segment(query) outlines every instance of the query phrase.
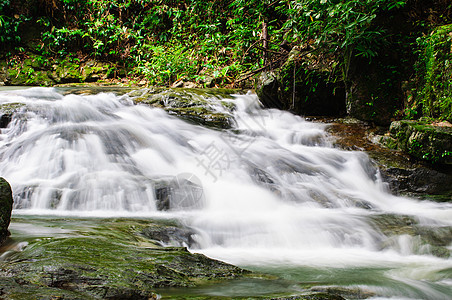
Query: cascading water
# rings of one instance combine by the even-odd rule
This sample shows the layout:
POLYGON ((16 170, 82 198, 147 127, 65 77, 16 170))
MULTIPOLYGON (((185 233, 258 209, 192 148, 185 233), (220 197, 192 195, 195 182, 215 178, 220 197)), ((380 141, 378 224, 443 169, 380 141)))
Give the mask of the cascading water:
MULTIPOLYGON (((425 228, 449 228, 452 224, 452 205, 391 196, 366 154, 334 149, 324 129, 326 125, 310 123, 287 112, 260 108, 256 95, 238 95, 230 99, 220 99, 234 104, 234 127, 229 130, 215 130, 188 123, 167 114, 164 110, 143 105, 134 105, 130 95, 117 96, 112 93, 100 93, 96 95, 64 95, 56 89, 33 88, 22 90, 0 92, 0 104, 19 103, 10 124, 0 132, 0 174, 13 185, 15 214, 165 217, 178 219, 197 232, 192 250, 224 261, 258 270, 270 270, 292 280, 361 288, 372 292, 378 297, 394 297, 400 299, 448 299, 452 293, 452 259, 435 256, 431 248, 420 241, 418 237, 402 233, 389 239, 373 221, 383 216, 408 216, 425 228)), ((445 245, 449 253, 451 245, 445 245)))

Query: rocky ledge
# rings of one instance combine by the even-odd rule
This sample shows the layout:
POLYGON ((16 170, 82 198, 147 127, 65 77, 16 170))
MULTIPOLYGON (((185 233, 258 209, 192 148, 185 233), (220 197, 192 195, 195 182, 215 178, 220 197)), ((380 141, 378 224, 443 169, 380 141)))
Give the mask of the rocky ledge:
POLYGON ((56 298, 73 299, 154 299, 159 297, 156 293, 157 288, 194 287, 210 282, 240 277, 250 272, 234 266, 208 258, 203 255, 190 253, 186 248, 180 245, 172 247, 162 247, 160 241, 154 240, 147 229, 150 226, 161 228, 159 238, 167 232, 171 233, 179 225, 166 221, 154 221, 114 219, 100 221, 75 220, 78 227, 77 231, 67 232, 62 236, 45 237, 30 240, 27 245, 18 251, 9 250, 0 262, 0 296, 9 299, 52 299, 56 298))
MULTIPOLYGON (((452 187, 449 182, 452 182, 452 166, 448 164, 434 164, 409 154, 396 147, 395 139, 390 136, 387 132, 387 128, 383 127, 376 127, 364 122, 355 119, 347 118, 330 120, 320 119, 320 121, 329 123, 328 131, 335 137, 334 142, 336 146, 348 150, 366 151, 379 169, 385 182, 387 182, 391 191, 395 194, 401 194, 423 199, 427 198, 431 200, 444 201, 450 201, 452 198, 452 187)), ((403 124, 408 124, 411 122, 405 121, 399 121, 403 124)), ((447 144, 447 138, 442 141, 447 144)), ((448 144, 452 141, 449 137, 448 144)))

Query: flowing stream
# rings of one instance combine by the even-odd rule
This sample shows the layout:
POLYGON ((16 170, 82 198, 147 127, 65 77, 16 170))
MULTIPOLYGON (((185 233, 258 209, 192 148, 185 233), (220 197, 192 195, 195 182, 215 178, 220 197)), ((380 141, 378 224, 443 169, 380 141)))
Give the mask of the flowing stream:
POLYGON ((94 95, 77 95, 50 88, 31 88, 0 92, 0 104, 15 106, 12 122, 0 133, 0 173, 13 187, 15 215, 51 215, 97 217, 145 217, 176 218, 196 233, 190 250, 243 267, 280 276, 290 282, 321 286, 346 287, 363 291, 375 299, 450 299, 452 292, 452 259, 448 257, 452 245, 433 245, 423 240, 422 236, 396 229, 392 235, 382 224, 387 220, 409 220, 428 236, 452 226, 452 205, 392 196, 376 169, 365 153, 339 150, 332 146, 332 139, 325 131, 326 124, 311 123, 288 112, 261 108, 255 94, 235 95, 229 99, 209 98, 209 104, 220 112, 228 113, 220 102, 234 103, 235 108, 230 114, 234 121, 232 129, 224 130, 213 129, 186 122, 158 108, 135 104, 130 94, 99 93, 94 95))

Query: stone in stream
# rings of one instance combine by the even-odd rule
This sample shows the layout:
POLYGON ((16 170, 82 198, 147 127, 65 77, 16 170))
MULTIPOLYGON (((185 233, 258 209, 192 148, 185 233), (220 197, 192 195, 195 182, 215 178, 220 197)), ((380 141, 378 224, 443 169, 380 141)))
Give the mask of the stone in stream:
POLYGON ((204 194, 201 181, 194 174, 186 173, 182 173, 171 178, 156 180, 154 183, 154 188, 157 210, 183 210, 201 208, 204 204, 204 194))
POLYGON ((128 94, 136 103, 145 104, 154 107, 162 108, 169 113, 194 124, 201 125, 213 128, 222 129, 230 128, 232 124, 231 110, 235 107, 229 103, 231 102, 220 101, 224 98, 231 98, 232 94, 241 92, 237 90, 209 89, 172 89, 154 88, 152 89, 144 89, 134 91, 128 94))
MULTIPOLYGON (((0 298, 15 299, 50 299, 52 295, 68 299, 152 299, 157 297, 156 289, 174 287, 193 287, 213 281, 236 278, 243 276, 250 272, 228 264, 208 258, 204 255, 190 253, 185 247, 161 247, 144 235, 149 235, 153 238, 163 239, 164 236, 178 232, 184 235, 184 229, 164 221, 112 219, 99 222, 91 220, 72 220, 82 226, 75 232, 62 237, 51 237, 33 240, 21 251, 10 254, 4 261, 0 261, 0 298)), ((54 221, 48 219, 49 225, 54 221)))
POLYGON ((4 179, 0 177, 0 244, 2 244, 5 240, 9 234, 8 228, 10 221, 13 202, 12 193, 11 188, 8 182, 4 179))

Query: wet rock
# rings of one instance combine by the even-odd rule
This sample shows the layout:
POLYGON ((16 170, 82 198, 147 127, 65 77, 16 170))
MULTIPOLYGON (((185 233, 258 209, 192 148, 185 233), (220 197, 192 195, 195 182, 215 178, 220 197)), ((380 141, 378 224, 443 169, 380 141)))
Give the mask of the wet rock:
POLYGON ((394 138, 398 148, 419 159, 425 160, 432 163, 441 164, 452 164, 452 126, 436 126, 423 121, 404 120, 400 121, 392 122, 390 128, 391 137, 394 138))
POLYGON ((370 298, 375 296, 375 294, 369 291, 364 290, 359 288, 350 288, 330 286, 324 287, 321 286, 311 287, 310 291, 320 292, 324 293, 325 298, 311 298, 313 299, 330 299, 334 300, 338 299, 365 299, 370 298))
POLYGON ((13 202, 11 187, 8 182, 4 179, 0 177, 0 243, 1 245, 9 234, 8 228, 10 221, 13 202))
POLYGON ((439 200, 444 199, 444 201, 450 201, 452 198, 452 186, 450 186, 450 182, 452 182, 452 175, 448 169, 443 170, 439 169, 437 170, 420 165, 416 167, 410 167, 406 168, 400 167, 380 167, 381 173, 384 179, 389 184, 390 190, 397 194, 405 194, 413 196, 418 196, 429 195, 429 198, 436 198, 439 200))
POLYGON ((193 237, 196 233, 190 229, 167 225, 165 226, 161 226, 157 224, 153 224, 149 226, 142 230, 141 234, 147 238, 156 242, 163 246, 168 245, 182 247, 192 247, 195 243, 193 237))
POLYGON ((157 297, 155 292, 157 288, 179 287, 193 287, 210 281, 240 277, 249 272, 234 266, 208 258, 199 254, 193 254, 183 247, 162 247, 145 237, 144 232, 154 239, 163 239, 173 233, 184 235, 184 229, 156 221, 130 220, 118 219, 120 220, 105 220, 93 226, 91 221, 77 220, 78 224, 86 222, 84 228, 63 237, 56 237, 33 240, 21 251, 9 255, 6 260, 0 262, 0 278, 2 282, 1 292, 6 298, 27 293, 22 299, 45 299, 48 294, 59 295, 72 299, 153 299, 157 297), (8 278, 7 285, 3 284, 3 278, 8 278))
POLYGON ((157 208, 159 210, 182 210, 197 209, 203 207, 205 201, 203 189, 201 181, 195 175, 188 173, 183 173, 168 179, 159 179, 154 182, 154 189, 157 208))
POLYGON ((21 107, 25 105, 21 103, 6 103, 0 105, 0 128, 5 128, 8 126, 12 119, 12 115, 21 108, 21 107))
POLYGON ((342 296, 333 294, 330 294, 326 292, 314 292, 309 294, 296 296, 285 297, 271 298, 273 300, 346 300, 342 296))
POLYGON ((353 119, 337 119, 328 121, 330 124, 327 130, 335 137, 334 144, 338 147, 348 150, 353 150, 366 151, 380 171, 382 178, 388 185, 389 190, 395 194, 401 194, 419 198, 428 198, 433 200, 448 201, 452 198, 452 187, 449 182, 452 182, 452 169, 450 165, 440 164, 434 165, 420 160, 414 159, 403 151, 390 149, 381 144, 381 138, 387 131, 387 127, 375 127, 371 126, 367 123, 358 121, 353 119))
POLYGON ((144 89, 135 91, 129 94, 135 102, 161 108, 174 115, 192 123, 215 128, 223 129, 230 128, 232 124, 231 109, 230 105, 227 105, 220 100, 224 97, 231 98, 231 94, 238 92, 234 90, 215 90, 217 89, 205 90, 175 89, 152 88, 154 89, 144 89))
MULTIPOLYGON (((437 227, 419 224, 419 223, 414 217, 402 215, 381 214, 379 215, 370 216, 371 224, 383 233, 387 238, 381 241, 381 248, 392 248, 400 251, 401 247, 399 243, 401 238, 410 245, 410 251, 415 254, 428 254, 446 258, 450 256, 450 251, 447 247, 452 241, 452 226, 437 227), (404 236, 410 239, 403 238, 404 236)), ((402 247, 406 248, 406 244, 402 247)))

